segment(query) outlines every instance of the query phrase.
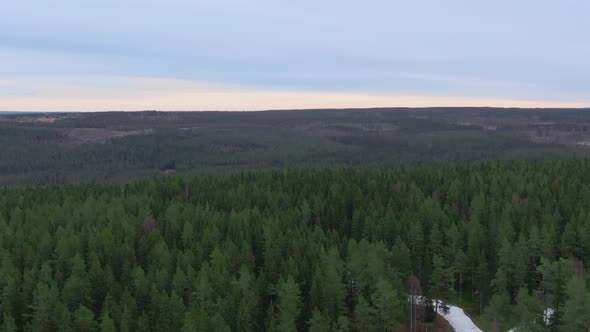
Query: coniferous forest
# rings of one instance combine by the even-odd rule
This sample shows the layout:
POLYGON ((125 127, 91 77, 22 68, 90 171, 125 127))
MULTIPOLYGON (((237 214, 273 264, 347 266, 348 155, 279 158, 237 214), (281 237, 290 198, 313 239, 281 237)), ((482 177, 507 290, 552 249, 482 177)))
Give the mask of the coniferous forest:
POLYGON ((0 1, 0 332, 590 332, 590 0, 390 1, 188 0, 0 1))
POLYGON ((435 162, 590 157, 590 111, 581 109, 426 108, 422 109, 385 108, 379 109, 310 110, 250 112, 124 112, 17 114, 0 116, 0 186, 57 185, 90 181, 127 181, 150 177, 169 170, 184 176, 204 174, 291 168, 361 167, 435 162))
POLYGON ((428 301, 418 309, 407 300, 410 294, 464 305, 485 331, 505 331, 515 326, 524 331, 588 331, 590 324, 590 279, 586 270, 590 262, 590 159, 545 161, 504 161, 349 169, 324 169, 248 172, 230 175, 205 175, 189 178, 167 176, 122 184, 85 184, 0 190, 0 330, 10 331, 397 331, 436 320, 428 301))

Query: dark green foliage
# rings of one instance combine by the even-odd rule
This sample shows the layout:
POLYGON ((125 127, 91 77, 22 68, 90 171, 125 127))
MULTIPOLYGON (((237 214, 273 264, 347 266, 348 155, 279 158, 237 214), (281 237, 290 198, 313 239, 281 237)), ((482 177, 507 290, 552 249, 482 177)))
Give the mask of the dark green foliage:
POLYGON ((527 331, 542 331, 545 324, 543 322, 543 315, 545 308, 542 308, 538 290, 531 294, 530 295, 527 288, 524 287, 519 289, 516 299, 516 305, 514 314, 517 322, 519 322, 519 327, 527 331))
POLYGON ((98 322, 94 319, 94 315, 91 310, 81 305, 74 313, 73 318, 73 322, 74 330, 78 332, 91 332, 98 331, 98 326, 99 326, 98 322))
POLYGON ((402 315, 403 311, 399 295, 393 287, 390 282, 384 279, 379 279, 377 282, 375 291, 371 298, 375 308, 376 325, 379 330, 384 331, 388 331, 395 327, 401 323, 402 315))
MULTIPOLYGON (((363 166, 440 161, 468 161, 517 158, 538 159, 552 157, 589 156, 588 149, 577 144, 590 141, 590 112, 583 110, 464 108, 383 108, 379 109, 272 111, 262 112, 126 112, 0 115, 0 185, 16 186, 73 183, 84 181, 127 180, 163 174, 225 173, 242 170, 340 166, 363 166)), ((368 218, 365 235, 354 231, 354 238, 364 235, 369 239, 380 230, 390 231, 376 219, 368 218)))
MULTIPOLYGON (((197 331, 392 330, 409 324, 408 279, 413 278, 425 297, 448 300, 458 295, 485 308, 484 318, 490 331, 520 326, 543 331, 542 315, 544 308, 556 308, 551 329, 582 330, 587 323, 588 281, 584 268, 589 265, 590 248, 583 241, 590 226, 590 160, 562 160, 558 161, 521 161, 358 169, 261 172, 187 178, 170 177, 123 184, 89 184, 29 189, 0 189, 0 327, 8 331, 197 331)), ((432 308, 414 308, 419 315, 413 319, 430 320, 432 308)))
POLYGON ((101 317, 100 326, 100 331, 103 332, 114 332, 116 331, 115 324, 114 320, 111 318, 108 311, 105 311, 101 317))
POLYGON ((510 329, 512 324, 509 324, 512 320, 510 309, 510 303, 508 295, 504 292, 496 294, 492 296, 489 304, 484 311, 483 316, 486 322, 485 330, 492 332, 499 332, 506 331, 510 329))
POLYGON ((278 328, 282 331, 296 331, 298 319, 300 315, 302 306, 301 295, 298 284, 296 284, 291 275, 289 275, 287 280, 282 282, 278 286, 277 295, 278 303, 277 307, 278 311, 278 328))
POLYGON ((568 299, 565 303, 563 309, 563 328, 569 331, 586 331, 590 330, 590 291, 589 291, 585 281, 579 276, 573 276, 566 285, 566 292, 568 299))
POLYGON ((314 309, 312 313, 312 316, 308 323, 309 329, 310 332, 320 332, 329 331, 330 329, 330 322, 329 318, 322 314, 318 309, 314 309))

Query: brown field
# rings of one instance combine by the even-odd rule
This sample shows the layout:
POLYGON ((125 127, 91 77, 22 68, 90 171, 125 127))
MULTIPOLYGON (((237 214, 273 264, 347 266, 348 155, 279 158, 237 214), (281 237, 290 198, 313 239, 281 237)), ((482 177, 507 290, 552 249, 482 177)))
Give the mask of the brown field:
POLYGON ((66 135, 69 139, 69 143, 77 144, 98 143, 103 143, 111 139, 126 137, 126 136, 141 135, 145 133, 139 130, 123 131, 109 129, 99 128, 74 128, 72 129, 66 129, 65 132, 66 135))

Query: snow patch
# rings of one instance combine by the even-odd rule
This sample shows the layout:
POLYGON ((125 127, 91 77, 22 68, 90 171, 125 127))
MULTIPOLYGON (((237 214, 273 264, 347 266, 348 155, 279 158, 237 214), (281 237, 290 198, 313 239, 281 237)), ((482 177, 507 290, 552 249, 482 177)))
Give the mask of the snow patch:
POLYGON ((544 313, 543 317, 545 325, 549 325, 554 314, 555 310, 552 308, 548 308, 544 310, 544 313))
POLYGON ((445 318, 456 332, 484 332, 475 325, 475 324, 465 313, 463 309, 456 306, 446 304, 448 309, 447 313, 445 313, 443 301, 438 300, 438 314, 445 318))
MULTIPOLYGON (((446 320, 447 320, 455 332, 484 332, 478 328, 472 320, 467 315, 462 308, 444 303, 443 301, 437 300, 432 300, 433 305, 437 307, 437 313, 441 316, 446 320), (445 310, 445 306, 447 310, 445 310)), ((423 297, 419 296, 410 296, 409 299, 411 301, 413 297, 413 302, 418 304, 423 302, 423 297)))

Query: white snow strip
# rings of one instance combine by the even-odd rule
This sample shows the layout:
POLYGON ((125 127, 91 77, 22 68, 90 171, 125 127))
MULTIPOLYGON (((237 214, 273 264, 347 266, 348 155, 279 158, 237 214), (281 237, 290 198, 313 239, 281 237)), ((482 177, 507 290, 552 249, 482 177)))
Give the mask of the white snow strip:
MULTIPOLYGON (((448 309, 447 313, 444 312, 443 305, 442 301, 438 300, 432 300, 435 307, 437 302, 438 301, 438 308, 437 313, 441 316, 448 321, 452 328, 457 332, 484 332, 478 328, 472 320, 465 314, 464 310, 459 307, 446 304, 448 309)), ((423 296, 409 296, 409 301, 412 301, 417 304, 423 302, 423 296)))
POLYGON ((464 310, 458 307, 446 304, 449 309, 446 314, 441 306, 442 302, 439 300, 438 314, 445 318, 456 332, 484 332, 478 328, 472 320, 465 314, 464 310))

